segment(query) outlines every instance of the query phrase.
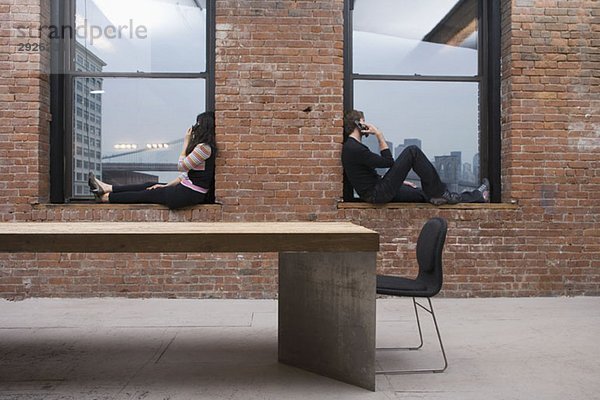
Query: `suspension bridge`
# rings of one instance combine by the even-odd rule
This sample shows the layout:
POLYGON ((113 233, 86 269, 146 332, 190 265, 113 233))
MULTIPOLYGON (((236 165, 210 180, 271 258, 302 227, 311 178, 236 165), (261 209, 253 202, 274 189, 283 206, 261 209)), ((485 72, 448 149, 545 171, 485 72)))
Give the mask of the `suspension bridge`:
POLYGON ((177 171, 177 164, 183 143, 183 139, 181 138, 160 146, 156 145, 125 151, 119 151, 106 155, 102 157, 102 169, 107 172, 116 171, 177 171))

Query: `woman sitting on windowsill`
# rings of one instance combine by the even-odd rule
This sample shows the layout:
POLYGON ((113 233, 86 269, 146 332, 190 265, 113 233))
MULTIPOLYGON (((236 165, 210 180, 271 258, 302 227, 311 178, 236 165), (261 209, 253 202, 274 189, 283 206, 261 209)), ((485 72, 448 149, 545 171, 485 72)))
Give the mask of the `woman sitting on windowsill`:
POLYGON ((167 184, 156 184, 152 182, 143 184, 127 185, 111 185, 97 179, 92 172, 89 173, 88 184, 97 201, 104 203, 147 203, 162 204, 173 209, 204 203, 213 183, 216 152, 215 127, 214 112, 206 112, 197 116, 195 125, 187 130, 184 141, 183 150, 179 158, 178 167, 181 175, 167 184))

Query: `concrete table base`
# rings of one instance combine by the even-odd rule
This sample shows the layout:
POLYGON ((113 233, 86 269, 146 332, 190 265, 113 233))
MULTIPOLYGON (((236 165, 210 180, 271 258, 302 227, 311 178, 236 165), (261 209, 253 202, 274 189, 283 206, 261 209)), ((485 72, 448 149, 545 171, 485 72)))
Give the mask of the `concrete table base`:
POLYGON ((371 390, 375 391, 375 370, 376 260, 376 252, 285 252, 279 254, 279 358, 281 362, 371 390))

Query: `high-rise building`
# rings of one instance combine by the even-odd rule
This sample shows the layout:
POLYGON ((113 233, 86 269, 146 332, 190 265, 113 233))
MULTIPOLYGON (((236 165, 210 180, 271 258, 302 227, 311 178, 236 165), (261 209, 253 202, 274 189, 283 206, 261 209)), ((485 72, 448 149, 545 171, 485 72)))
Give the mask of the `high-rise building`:
POLYGON ((449 190, 455 192, 459 192, 460 190, 459 184, 462 170, 461 159, 461 152, 453 151, 451 155, 439 156, 435 156, 434 164, 442 181, 445 182, 449 190))
POLYGON ((417 146, 420 150, 422 147, 422 142, 420 139, 414 138, 410 138, 408 139, 404 139, 403 144, 398 145, 395 149, 395 157, 396 157, 407 147, 413 145, 417 146))
POLYGON ((473 158, 473 161, 472 165, 473 165, 472 169, 474 177, 475 177, 475 181, 478 181, 480 178, 480 160, 479 153, 476 153, 473 158))
POLYGON ((462 180, 470 182, 475 180, 473 178, 472 168, 472 165, 469 163, 463 163, 462 168, 462 180))
POLYGON ((392 157, 395 157, 394 151, 394 147, 392 146, 394 146, 393 142, 389 141, 386 140, 386 142, 391 153, 392 153, 392 157))
POLYGON ((404 139, 404 146, 407 147, 413 145, 414 145, 421 149, 422 147, 422 142, 420 139, 414 138, 404 139))
MULTIPOLYGON (((90 192, 87 183, 87 175, 90 170, 98 176, 102 175, 101 157, 102 111, 102 91, 103 78, 76 77, 73 82, 74 87, 73 110, 73 128, 72 147, 73 155, 72 159, 73 165, 73 196, 89 196, 90 192)), ((75 70, 80 71, 99 72, 107 64, 78 42, 75 49, 75 70)))
POLYGON ((394 150, 394 156, 395 158, 399 156, 401 154, 405 147, 404 144, 399 144, 394 150))
MULTIPOLYGON (((453 151, 449 154, 452 156, 457 158, 459 166, 462 166, 462 152, 460 151, 453 151)), ((460 168, 459 167, 459 172, 460 172, 460 168)), ((460 177, 460 173, 459 174, 459 179, 460 177)))
MULTIPOLYGON (((395 149, 395 159, 399 156, 406 147, 413 145, 418 146, 416 147, 421 148, 422 144, 422 140, 414 138, 410 138, 408 139, 404 139, 403 144, 398 145, 395 149)), ((418 175, 412 170, 411 170, 407 176, 406 180, 416 184, 416 185, 420 186, 420 179, 418 175)))

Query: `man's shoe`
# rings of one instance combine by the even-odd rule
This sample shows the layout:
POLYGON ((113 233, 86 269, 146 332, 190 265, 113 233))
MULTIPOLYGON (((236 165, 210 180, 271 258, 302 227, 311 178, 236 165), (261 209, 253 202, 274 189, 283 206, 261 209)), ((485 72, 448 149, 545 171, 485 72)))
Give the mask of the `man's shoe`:
POLYGON ((438 206, 446 204, 456 204, 460 203, 461 199, 461 198, 460 194, 453 192, 445 191, 441 196, 441 197, 432 198, 430 199, 430 203, 436 206, 438 206))
POLYGON ((486 204, 490 202, 490 183, 488 179, 484 178, 481 185, 476 189, 481 192, 483 200, 486 204))
POLYGON ((90 171, 88 175, 88 185, 92 193, 96 194, 94 195, 102 196, 105 192, 100 185, 93 172, 90 171))

